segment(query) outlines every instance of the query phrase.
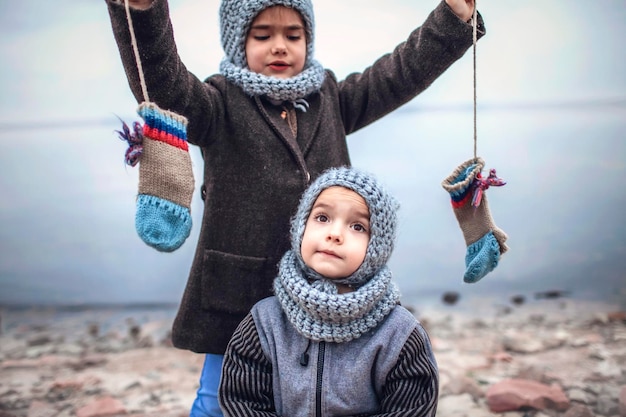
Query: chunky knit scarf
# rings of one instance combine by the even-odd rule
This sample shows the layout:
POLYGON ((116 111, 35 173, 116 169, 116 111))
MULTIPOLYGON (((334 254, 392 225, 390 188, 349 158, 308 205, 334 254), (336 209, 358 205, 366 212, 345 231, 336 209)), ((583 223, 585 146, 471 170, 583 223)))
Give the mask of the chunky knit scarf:
POLYGON ((274 280, 274 291, 288 319, 300 334, 311 340, 341 343, 356 339, 379 325, 390 312, 399 302, 400 294, 395 284, 391 281, 392 277, 390 270, 384 265, 366 284, 352 292, 338 295, 336 286, 331 280, 325 279, 314 280, 311 284, 292 251, 288 251, 281 260, 278 277, 274 280))
POLYGON ((310 94, 319 91, 324 80, 325 74, 323 67, 315 60, 311 61, 308 67, 296 76, 285 79, 266 76, 235 65, 226 59, 223 59, 220 65, 220 72, 231 82, 243 89, 245 93, 251 96, 266 96, 274 100, 293 102, 304 98, 310 94))

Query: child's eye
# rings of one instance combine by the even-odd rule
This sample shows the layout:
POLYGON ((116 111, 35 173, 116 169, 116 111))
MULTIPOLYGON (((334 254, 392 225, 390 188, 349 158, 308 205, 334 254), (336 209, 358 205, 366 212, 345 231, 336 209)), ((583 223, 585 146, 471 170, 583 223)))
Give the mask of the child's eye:
POLYGON ((269 39, 269 35, 255 35, 254 38, 255 40, 260 41, 268 40, 269 39))
POLYGON ((315 220, 319 222, 327 222, 329 220, 327 216, 323 214, 319 214, 315 216, 315 220))
POLYGON ((352 226, 352 227, 355 231, 360 232, 367 232, 367 230, 364 225, 360 224, 361 223, 357 223, 352 226))
POLYGON ((297 41, 301 39, 301 36, 299 35, 291 35, 287 36, 288 40, 295 41, 297 41))

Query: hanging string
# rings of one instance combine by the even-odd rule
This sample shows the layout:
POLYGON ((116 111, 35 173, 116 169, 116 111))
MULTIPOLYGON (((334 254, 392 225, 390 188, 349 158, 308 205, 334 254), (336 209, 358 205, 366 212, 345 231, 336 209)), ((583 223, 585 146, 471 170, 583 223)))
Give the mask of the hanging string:
MULTIPOLYGON (((143 128, 139 122, 134 122, 132 130, 125 122, 120 119, 122 123, 122 130, 116 131, 121 139, 127 142, 129 146, 125 155, 125 163, 133 167, 138 163, 143 152, 143 128)), ((131 37, 131 42, 133 49, 138 70, 138 73, 144 99, 144 102, 149 102, 149 98, 145 81, 137 44, 130 12, 129 0, 124 0, 126 15, 131 37)))
POLYGON ((125 7, 128 24, 131 37, 131 42, 133 49, 137 65, 139 76, 141 86, 144 99, 145 102, 149 102, 149 98, 147 88, 145 81, 141 62, 138 49, 137 42, 135 36, 133 25, 130 12, 129 0, 125 0, 125 7))
POLYGON ((476 67, 476 56, 477 34, 477 9, 476 0, 475 0, 472 20, 473 30, 473 110, 474 146, 474 159, 477 160, 477 87, 476 76, 477 72, 476 67))

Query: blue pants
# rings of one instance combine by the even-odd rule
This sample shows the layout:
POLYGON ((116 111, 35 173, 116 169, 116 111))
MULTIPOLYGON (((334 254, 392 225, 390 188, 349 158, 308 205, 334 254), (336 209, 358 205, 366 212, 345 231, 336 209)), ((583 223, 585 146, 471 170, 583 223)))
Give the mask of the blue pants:
POLYGON ((197 396, 192 406, 190 417, 223 417, 223 413, 220 409, 218 401, 218 390, 220 379, 222 366, 224 355, 214 354, 206 354, 204 365, 200 379, 200 383, 197 392, 197 396))

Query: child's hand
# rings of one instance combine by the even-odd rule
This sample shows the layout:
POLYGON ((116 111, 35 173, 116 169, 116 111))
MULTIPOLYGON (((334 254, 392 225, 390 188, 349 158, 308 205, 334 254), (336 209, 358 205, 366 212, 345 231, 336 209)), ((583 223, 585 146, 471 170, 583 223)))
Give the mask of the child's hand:
POLYGON ((472 18, 475 4, 473 0, 445 0, 448 5, 457 16, 463 21, 468 22, 472 18))
MULTIPOLYGON (((153 0, 128 0, 129 4, 130 7, 136 9, 144 10, 149 8, 152 4, 153 0)), ((117 3, 124 4, 124 0, 116 0, 117 3)))

